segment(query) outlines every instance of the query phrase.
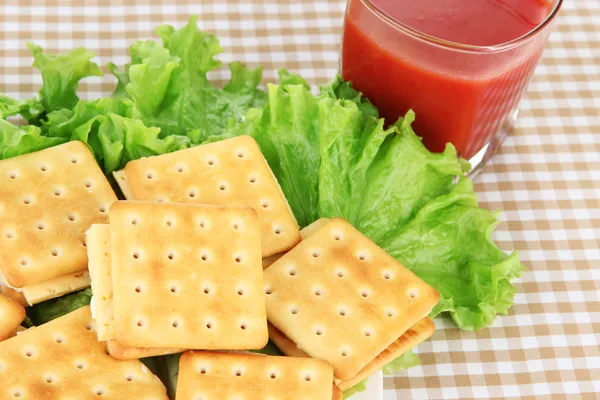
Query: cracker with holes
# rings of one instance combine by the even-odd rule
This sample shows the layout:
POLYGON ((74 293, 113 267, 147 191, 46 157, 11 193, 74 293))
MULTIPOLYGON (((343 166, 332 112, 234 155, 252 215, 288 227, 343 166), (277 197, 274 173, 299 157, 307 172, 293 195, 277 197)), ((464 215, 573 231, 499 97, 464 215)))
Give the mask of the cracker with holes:
POLYGON ((113 292, 112 275, 110 259, 110 229, 108 224, 95 224, 86 232, 86 240, 89 260, 88 264, 92 283, 93 298, 90 305, 96 325, 97 336, 99 341, 106 341, 109 354, 116 359, 127 360, 177 353, 184 349, 162 349, 129 347, 123 346, 115 340, 113 325, 113 292))
POLYGON ((332 219, 317 229, 298 245, 265 270, 265 290, 267 294, 267 310, 269 321, 273 325, 311 357, 326 360, 333 365, 335 377, 340 380, 350 380, 418 322, 427 316, 439 299, 437 292, 344 220, 332 219))
POLYGON ((103 223, 108 221, 108 209, 116 199, 114 192, 86 145, 78 141, 74 141, 36 152, 0 161, 0 218, 2 222, 0 234, 0 268, 10 286, 20 288, 86 269, 87 261, 84 239, 84 233, 92 223, 103 223))
POLYGON ((97 341, 92 322, 89 307, 85 307, 0 343, 0 399, 44 399, 48 400, 102 398, 115 399, 138 399, 167 400, 166 390, 160 380, 155 376, 139 361, 117 361, 107 354, 104 344, 97 341))
POLYGON ((274 176, 254 139, 248 136, 239 137, 158 156, 129 162, 123 170, 115 173, 115 177, 123 192, 128 200, 144 200, 185 203, 195 203, 223 205, 250 206, 256 210, 260 219, 260 228, 262 240, 262 255, 265 257, 288 250, 300 241, 298 225, 284 196, 274 176))
POLYGON ((331 365, 324 361, 307 358, 278 357, 250 354, 216 353, 212 352, 191 352, 183 353, 180 360, 176 400, 210 400, 233 399, 258 400, 272 399, 285 400, 329 400, 333 398, 332 385, 333 373, 331 365))
POLYGON ((258 218, 253 208, 186 204, 135 202, 115 202, 110 211, 110 232, 113 293, 113 323, 115 338, 122 346, 136 347, 204 349, 259 349, 266 345, 268 338, 263 278, 261 260, 260 231, 258 218))
POLYGON ((25 311, 24 307, 4 295, 0 294, 0 341, 4 340, 11 336, 23 320, 25 317, 25 311))
MULTIPOLYGON (((348 379, 343 380, 337 379, 335 381, 336 385, 340 390, 345 391, 360 383, 399 357, 406 352, 430 337, 433 333, 435 329, 435 324, 431 318, 425 317, 410 328, 399 338, 378 355, 378 356, 366 365, 355 375, 348 379)), ((271 324, 269 324, 269 334, 270 338, 285 355, 292 357, 310 357, 307 353, 302 350, 291 340, 271 324)))

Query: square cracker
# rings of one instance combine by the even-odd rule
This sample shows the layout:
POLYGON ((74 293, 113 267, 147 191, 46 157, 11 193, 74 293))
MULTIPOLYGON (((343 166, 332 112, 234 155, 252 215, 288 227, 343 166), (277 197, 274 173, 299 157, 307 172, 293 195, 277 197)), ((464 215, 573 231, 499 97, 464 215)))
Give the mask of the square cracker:
POLYGON ((113 326, 113 304, 112 277, 110 259, 110 227, 106 224, 95 224, 86 232, 86 240, 89 260, 88 264, 92 282, 92 289, 93 295, 91 303, 92 316, 96 323, 97 336, 99 341, 106 341, 109 354, 114 358, 122 360, 129 360, 182 352, 184 349, 166 349, 146 348, 126 347, 114 340, 115 336, 113 326))
POLYGON ((262 400, 272 399, 285 400, 332 400, 332 367, 325 361, 306 358, 278 357, 249 354, 202 352, 191 351, 181 355, 176 400, 216 400, 229 399, 262 400))
POLYGON ((84 234, 91 224, 107 222, 109 206, 117 199, 110 185, 87 146, 80 141, 74 141, 36 152, 0 161, 0 218, 2 222, 0 234, 0 267, 9 285, 19 288, 46 281, 56 277, 86 269, 87 259, 84 244, 84 234))
POLYGON ((24 307, 4 295, 0 294, 0 342, 11 336, 14 331, 18 327, 25 317, 25 311, 24 307))
POLYGON ((259 214, 263 257, 288 250, 300 241, 299 228, 288 204, 274 176, 254 139, 248 136, 242 136, 171 153, 129 162, 123 172, 114 174, 128 200, 146 200, 185 203, 196 203, 222 205, 249 206, 255 209, 259 214))
MULTIPOLYGON (((361 371, 351 378, 346 380, 336 380, 336 387, 344 391, 346 391, 367 378, 409 350, 430 337, 433 333, 435 329, 435 324, 431 318, 425 317, 410 328, 399 338, 389 346, 372 361, 364 367, 361 371)), ((269 332, 270 338, 276 345, 286 356, 297 357, 311 357, 296 346, 297 345, 276 328, 269 323, 269 332)))
POLYGON ((117 361, 107 354, 104 344, 97 341, 92 322, 89 307, 85 307, 0 343, 0 399, 41 399, 50 400, 77 399, 128 399, 167 400, 166 390, 160 380, 155 376, 139 361, 117 361))
POLYGON ((344 220, 336 218, 327 222, 293 249, 265 270, 265 289, 267 294, 267 310, 269 321, 313 358, 324 359, 333 364, 335 377, 341 380, 349 380, 412 326, 429 313, 440 297, 437 292, 344 220))
POLYGON ((206 349, 260 349, 266 345, 268 338, 258 219, 255 211, 249 207, 234 207, 165 203, 129 202, 116 202, 110 210, 110 231, 115 339, 123 346, 134 347, 206 349))

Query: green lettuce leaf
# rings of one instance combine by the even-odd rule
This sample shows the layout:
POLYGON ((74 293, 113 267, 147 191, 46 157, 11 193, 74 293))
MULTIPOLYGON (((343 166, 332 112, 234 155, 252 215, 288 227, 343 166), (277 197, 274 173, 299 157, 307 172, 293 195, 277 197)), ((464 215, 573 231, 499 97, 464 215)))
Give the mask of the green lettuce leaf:
POLYGON ((37 124, 40 117, 44 114, 45 110, 40 101, 34 98, 21 102, 6 96, 0 93, 0 119, 5 119, 12 116, 20 115, 31 124, 37 124))
POLYGON ((285 69, 280 69, 278 72, 279 81, 281 86, 294 85, 300 85, 309 90, 311 89, 310 86, 304 78, 295 73, 291 73, 285 69))
POLYGON ((179 361, 182 353, 161 356, 158 365, 158 372, 157 376, 161 379, 167 389, 167 394, 171 400, 175 400, 175 395, 177 386, 179 370, 179 361))
POLYGON ((391 375, 398 372, 402 370, 406 370, 410 368, 414 367, 420 364, 420 358, 411 350, 407 351, 393 361, 385 366, 383 369, 383 375, 391 375))
POLYGON ((58 137, 49 137, 43 136, 39 127, 33 126, 17 126, 5 120, 0 119, 0 159, 5 159, 37 151, 66 142, 66 139, 58 137))
POLYGON ((109 174, 118 169, 123 168, 128 161, 150 156, 167 153, 189 147, 191 140, 186 136, 173 135, 161 138, 161 133, 159 128, 145 126, 141 120, 137 119, 139 112, 134 106, 132 100, 120 98, 106 98, 92 101, 80 101, 74 109, 70 110, 64 109, 50 113, 43 125, 43 129, 48 136, 56 138, 64 138, 70 140, 79 140, 88 144, 105 173, 109 174))
POLYGON ((321 96, 329 97, 336 100, 340 99, 354 102, 359 108, 361 112, 370 117, 379 118, 379 111, 362 93, 354 89, 351 82, 344 81, 340 75, 337 75, 336 78, 326 85, 320 85, 321 96))
POLYGON ((207 73, 222 64, 214 57, 222 51, 217 38, 197 29, 197 17, 191 17, 189 23, 179 31, 168 25, 158 27, 156 31, 163 42, 162 46, 152 41, 136 42, 130 49, 131 61, 122 72, 113 64, 109 64, 109 69, 119 79, 115 95, 120 96, 125 94, 130 97, 141 114, 140 117, 146 125, 160 127, 162 137, 174 135, 187 135, 195 145, 223 134, 233 122, 241 120, 250 108, 264 106, 266 95, 263 91, 257 88, 262 78, 262 68, 250 69, 237 62, 230 63, 231 78, 222 90, 216 87, 208 80, 207 73))
POLYGON ((41 101, 36 98, 32 98, 23 102, 19 106, 19 114, 30 124, 38 126, 41 125, 41 119, 45 116, 46 112, 45 108, 41 102, 41 101))
POLYGON ((91 288, 86 288, 88 289, 66 295, 59 298, 48 300, 28 308, 27 309, 27 315, 32 323, 36 326, 40 325, 67 314, 85 306, 90 304, 92 293, 91 288))
MULTIPOLYGON (((327 217, 342 216, 376 242, 391 229, 403 225, 413 217, 420 208, 430 200, 452 190, 454 178, 463 172, 454 147, 449 144, 444 153, 436 154, 427 150, 413 131, 410 125, 414 119, 414 113, 410 112, 393 127, 383 130, 383 120, 377 120, 360 112, 354 103, 343 102, 347 111, 344 115, 354 118, 345 126, 339 112, 329 117, 331 127, 323 130, 321 137, 321 168, 319 188, 319 215, 327 217)), ((330 108, 334 113, 339 107, 330 108)))
POLYGON ((464 330, 477 330, 490 325, 498 314, 507 314, 509 308, 513 303, 515 289, 510 280, 519 277, 524 269, 515 253, 507 255, 493 242, 491 235, 497 224, 498 214, 478 207, 477 200, 472 183, 468 178, 462 178, 449 193, 432 200, 422 207, 413 219, 403 226, 388 231, 380 241, 382 247, 420 277, 439 291, 441 296, 440 302, 432 312, 432 317, 444 312, 449 312, 456 324, 464 330))
POLYGON ((357 393, 363 392, 367 390, 367 379, 365 379, 343 393, 344 399, 348 398, 357 393))
POLYGON ((4 95, 0 93, 0 119, 5 119, 11 116, 18 115, 20 107, 20 102, 16 100, 4 95))
POLYGON ((86 77, 93 76, 104 76, 98 65, 89 60, 95 56, 95 54, 83 48, 77 48, 66 54, 54 55, 45 54, 41 47, 32 43, 27 43, 28 46, 34 58, 33 66, 40 70, 42 77, 43 85, 39 92, 41 101, 44 107, 48 112, 65 108, 71 108, 75 106, 79 99, 76 93, 77 88, 80 80, 86 77))

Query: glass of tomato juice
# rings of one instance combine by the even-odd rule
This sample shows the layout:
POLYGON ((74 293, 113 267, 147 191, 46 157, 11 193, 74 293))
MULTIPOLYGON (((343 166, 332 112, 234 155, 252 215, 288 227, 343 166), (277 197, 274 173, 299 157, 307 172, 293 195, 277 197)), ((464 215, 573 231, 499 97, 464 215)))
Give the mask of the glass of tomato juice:
POLYGON ((380 109, 381 115, 389 121, 394 121, 411 109, 416 113, 415 130, 429 149, 438 152, 443 151, 446 143, 451 142, 456 148, 460 156, 471 161, 473 174, 491 157, 511 130, 517 117, 520 100, 539 60, 553 23, 563 0, 349 0, 346 13, 341 58, 341 72, 344 79, 352 81, 355 88, 363 93, 380 109))

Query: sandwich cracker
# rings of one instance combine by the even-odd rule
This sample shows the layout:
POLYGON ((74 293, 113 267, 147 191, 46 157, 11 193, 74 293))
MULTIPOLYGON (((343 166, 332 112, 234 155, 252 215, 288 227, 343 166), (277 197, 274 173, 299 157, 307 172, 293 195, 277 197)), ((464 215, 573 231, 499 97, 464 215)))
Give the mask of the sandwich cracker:
POLYGON ((87 146, 80 141, 73 141, 37 152, 0 161, 0 218, 3 222, 0 228, 0 267, 9 285, 18 288, 46 281, 70 273, 85 270, 87 261, 84 239, 84 233, 92 223, 102 223, 107 221, 109 207, 117 198, 87 146))
POLYGON ((0 399, 34 400, 41 399, 51 400, 74 399, 131 399, 168 400, 163 384, 140 361, 117 361, 107 354, 104 344, 97 341, 92 322, 89 308, 87 306, 0 343, 0 399))
POLYGON ((247 135, 158 156, 132 161, 128 163, 123 171, 119 171, 114 174, 128 200, 144 200, 168 202, 245 206, 249 206, 255 209, 259 216, 262 241, 262 255, 266 257, 289 249, 299 242, 300 238, 298 225, 274 176, 254 139, 247 135))
POLYGON ((333 374, 331 366, 326 361, 305 358, 279 357, 249 354, 198 352, 190 351, 181 355, 176 400, 216 400, 229 399, 262 400, 270 399, 285 400, 329 400, 333 399, 332 384, 333 374))
MULTIPOLYGON (((337 385, 342 391, 346 391, 362 381, 366 379, 406 352, 430 337, 433 333, 435 329, 435 324, 431 318, 425 317, 410 328, 398 339, 389 346, 358 373, 354 376, 345 380, 336 380, 337 385)), ((286 356, 295 357, 311 357, 296 346, 296 344, 275 327, 269 324, 269 337, 286 356)))
POLYGON ((117 202, 110 210, 110 230, 115 340, 126 347, 209 349, 259 349, 266 345, 268 338, 264 289, 261 261, 260 234, 256 212, 252 208, 183 204, 135 202, 117 202))
POLYGON ((20 324, 25 317, 25 311, 24 307, 4 295, 0 294, 0 342, 10 337, 20 324))
POLYGON ((88 255, 88 265, 93 294, 91 303, 92 315, 96 323, 96 329, 99 341, 106 341, 115 337, 113 327, 112 278, 110 254, 110 229, 108 224, 93 224, 86 233, 86 239, 88 255))
POLYGON ((437 292, 344 220, 332 219, 265 270, 265 290, 267 294, 267 309, 269 321, 313 358, 324 359, 333 365, 336 378, 342 380, 350 379, 421 319, 427 316, 439 299, 437 292))
POLYGON ((97 336, 99 341, 106 341, 109 354, 114 358, 121 360, 130 360, 181 352, 184 349, 166 349, 125 347, 116 341, 113 326, 113 302, 112 279, 110 255, 110 230, 109 225, 95 224, 86 232, 86 239, 89 261, 89 270, 92 277, 92 288, 93 294, 91 308, 93 317, 96 323, 97 336))

